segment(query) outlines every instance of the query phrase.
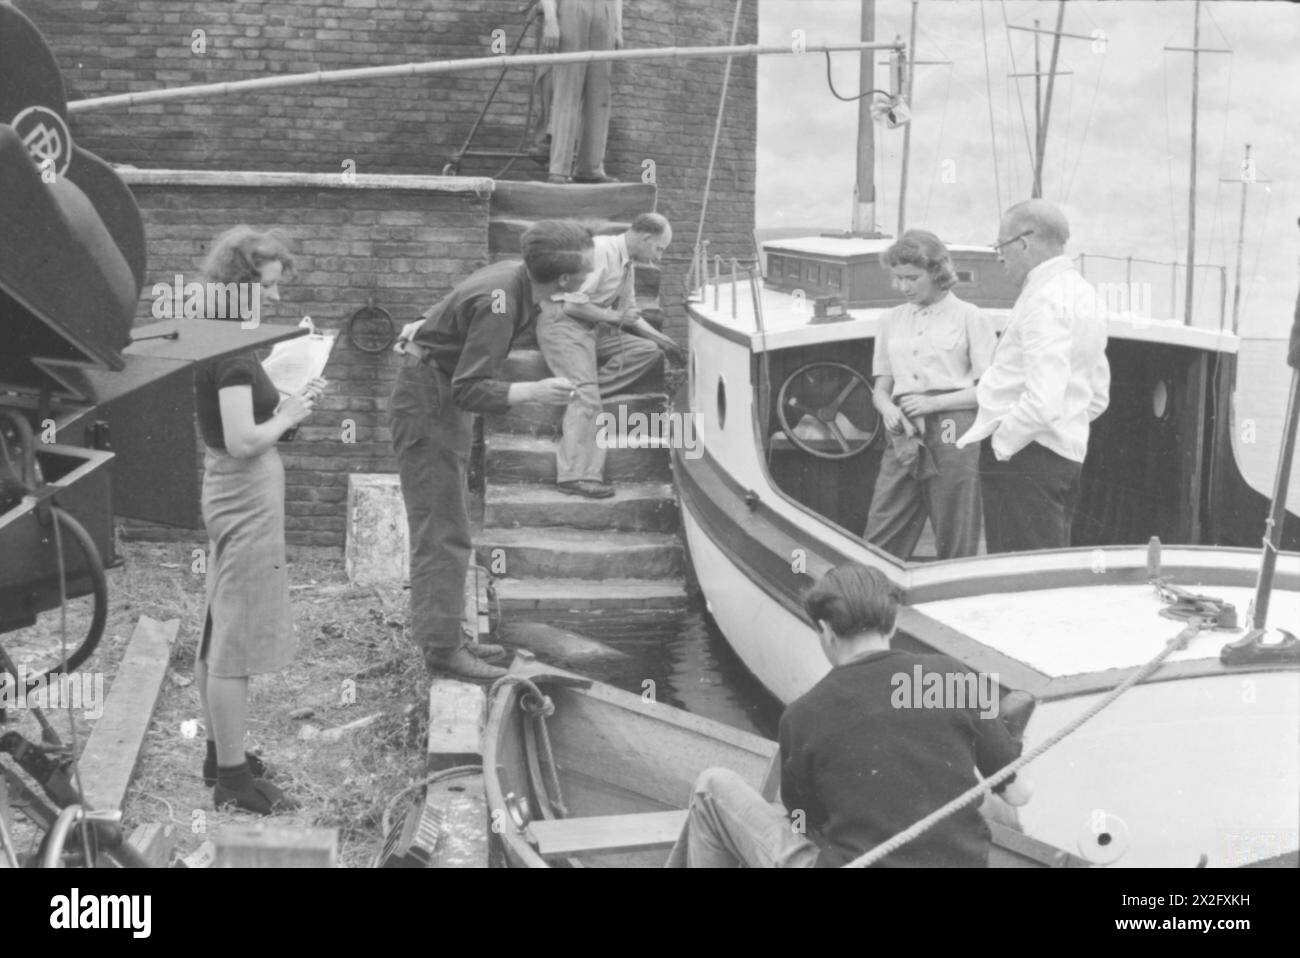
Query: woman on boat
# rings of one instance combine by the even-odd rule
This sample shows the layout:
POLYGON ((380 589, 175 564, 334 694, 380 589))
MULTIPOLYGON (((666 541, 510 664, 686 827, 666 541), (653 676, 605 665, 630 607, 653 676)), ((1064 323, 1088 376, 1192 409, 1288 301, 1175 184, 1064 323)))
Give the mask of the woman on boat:
POLYGON ((928 517, 934 530, 939 559, 976 555, 982 531, 977 449, 956 449, 955 442, 973 423, 977 408, 975 384, 990 364, 997 339, 989 321, 979 308, 962 300, 950 291, 957 279, 948 250, 934 233, 910 229, 879 256, 882 264, 891 271, 894 285, 908 301, 882 315, 873 354, 874 401, 889 434, 873 495, 864 538, 904 561, 911 558, 928 517))
MULTIPOLYGON (((205 450, 201 511, 211 545, 207 574, 207 605, 204 629, 196 660, 195 679, 202 703, 207 735, 207 754, 203 768, 205 782, 213 787, 216 808, 231 806, 263 814, 298 806, 262 777, 267 770, 258 757, 243 751, 247 726, 249 676, 281 669, 292 659, 295 649, 286 565, 284 519, 284 469, 275 443, 309 416, 326 383, 317 378, 299 395, 282 398, 252 351, 200 364, 195 376, 197 414, 205 450)), ((240 225, 218 236, 203 268, 205 282, 240 290, 240 295, 221 297, 227 307, 211 319, 241 320, 255 325, 261 317, 240 312, 252 302, 255 314, 263 300, 279 301, 278 284, 293 267, 293 258, 281 234, 240 225)))

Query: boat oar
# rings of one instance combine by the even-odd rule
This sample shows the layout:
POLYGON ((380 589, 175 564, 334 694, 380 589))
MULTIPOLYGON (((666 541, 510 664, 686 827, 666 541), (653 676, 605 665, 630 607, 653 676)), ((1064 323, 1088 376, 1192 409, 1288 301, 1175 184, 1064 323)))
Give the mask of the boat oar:
POLYGON ((1219 656, 1225 664, 1240 664, 1250 662, 1300 660, 1300 642, 1289 632, 1281 631, 1280 642, 1277 636, 1268 637, 1267 618, 1278 552, 1281 546, 1286 516, 1286 501, 1297 437, 1297 425, 1300 420, 1300 297, 1298 295, 1286 362, 1292 368, 1291 381, 1283 427, 1283 436, 1276 473, 1273 495, 1266 525, 1260 566, 1253 606, 1251 628, 1242 639, 1224 646, 1219 656))

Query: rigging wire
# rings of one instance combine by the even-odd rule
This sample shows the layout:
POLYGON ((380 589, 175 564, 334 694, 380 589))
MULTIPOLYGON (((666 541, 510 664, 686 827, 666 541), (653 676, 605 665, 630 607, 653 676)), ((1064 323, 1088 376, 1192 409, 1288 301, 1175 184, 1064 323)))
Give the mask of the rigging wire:
POLYGON ((1004 208, 1001 200, 1000 181, 997 140, 993 109, 987 28, 985 19, 984 0, 979 0, 983 54, 987 94, 986 98, 988 109, 995 179, 995 193, 997 204, 996 214, 1000 217, 1004 208))
MULTIPOLYGON (((1019 83, 1013 84, 1016 89, 1016 97, 1022 122, 1031 168, 1034 162, 1034 148, 1030 141, 1024 106, 1024 99, 1020 92, 1019 83)), ((1001 10, 1012 66, 1012 74, 1019 73, 1015 57, 1006 10, 1006 0, 1000 0, 1001 10)))
POLYGON ((1102 74, 1106 63, 1106 57, 1103 53, 1091 96, 1078 150, 1076 152, 1076 159, 1065 188, 1063 202, 1068 202, 1070 192, 1077 175, 1087 138, 1101 81, 1102 74))
MULTIPOLYGON (((941 115, 936 148, 936 157, 941 156, 942 151, 944 131, 949 104, 949 98, 953 73, 953 66, 950 62, 948 68, 947 83, 945 89, 943 110, 941 115)), ((937 170, 931 177, 922 219, 927 222, 935 180, 938 175, 937 170)))
MULTIPOLYGON (((1166 138, 1166 149, 1171 225, 1171 231, 1170 238, 1175 263, 1178 256, 1177 229, 1174 194, 1172 141, 1169 114, 1168 79, 1168 52, 1166 49, 1162 65, 1162 84, 1164 100, 1164 115, 1166 138)), ((1174 300, 1170 307, 1171 315, 1177 314, 1177 296, 1175 291, 1174 300)))

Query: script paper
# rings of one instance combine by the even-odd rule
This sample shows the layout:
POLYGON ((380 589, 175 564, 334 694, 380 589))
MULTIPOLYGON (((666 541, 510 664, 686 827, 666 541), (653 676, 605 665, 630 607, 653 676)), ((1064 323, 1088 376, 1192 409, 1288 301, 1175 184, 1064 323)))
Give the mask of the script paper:
POLYGON ((322 376, 337 337, 335 333, 318 333, 307 316, 300 325, 307 327, 310 331, 308 335, 277 343, 262 364, 270 379, 282 395, 293 395, 301 392, 311 380, 322 376))

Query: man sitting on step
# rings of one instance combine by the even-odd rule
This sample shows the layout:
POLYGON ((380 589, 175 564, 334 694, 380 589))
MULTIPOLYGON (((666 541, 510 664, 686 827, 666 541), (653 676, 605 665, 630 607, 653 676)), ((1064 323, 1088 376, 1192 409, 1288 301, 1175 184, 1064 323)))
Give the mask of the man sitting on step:
POLYGON ((672 228, 665 217, 651 212, 638 215, 626 234, 593 236, 595 267, 579 291, 554 297, 563 303, 563 309, 545 313, 538 319, 537 336, 542 355, 554 374, 574 382, 577 393, 566 409, 557 454, 557 487, 562 493, 605 499, 615 492, 603 479, 606 450, 597 442, 601 398, 623 391, 661 361, 661 350, 680 356, 680 347, 641 317, 635 306, 632 264, 656 265, 672 239, 672 228))
MULTIPOLYGON (((998 715, 1000 702, 969 702, 970 671, 952 657, 891 649, 898 603, 894 588, 879 570, 848 563, 829 572, 803 598, 805 612, 817 624, 822 650, 833 665, 830 672, 785 710, 779 722, 780 793, 784 806, 771 804, 736 773, 721 768, 705 769, 695 782, 687 821, 667 863, 668 867, 839 867, 866 853, 968 790, 980 775, 987 778, 1018 757, 1020 749, 1007 715, 998 715)), ((987 866, 991 833, 977 805, 969 804, 882 859, 880 866, 987 866)), ((1029 789, 1013 778, 993 789, 1011 805, 1025 804, 1029 789)))

